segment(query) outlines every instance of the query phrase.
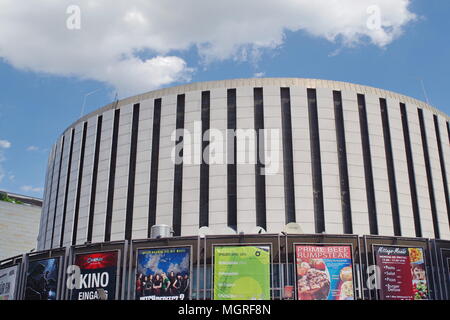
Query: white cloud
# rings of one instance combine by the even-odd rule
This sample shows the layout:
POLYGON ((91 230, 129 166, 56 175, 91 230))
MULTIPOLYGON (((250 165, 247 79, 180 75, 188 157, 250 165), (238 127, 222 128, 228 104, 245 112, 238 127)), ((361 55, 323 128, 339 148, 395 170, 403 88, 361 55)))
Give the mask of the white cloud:
POLYGON ((258 72, 254 74, 255 79, 256 78, 260 78, 265 76, 265 73, 263 72, 258 72))
POLYGON ((22 185, 21 190, 28 193, 30 192, 35 193, 39 193, 43 192, 43 188, 34 187, 30 186, 23 186, 22 185))
POLYGON ((259 57, 262 50, 282 46, 286 31, 304 31, 311 35, 352 47, 364 41, 383 48, 400 36, 404 27, 416 17, 409 9, 410 0, 286 0, 282 1, 266 0, 230 0, 221 2, 208 0, 166 0, 162 1, 136 0, 119 1, 93 0, 78 1, 72 0, 42 0, 38 2, 27 0, 1 0, 0 5, 0 56, 17 68, 39 72, 102 81, 118 89, 121 96, 149 90, 178 81, 188 81, 193 71, 180 56, 181 51, 195 48, 205 62, 227 59, 251 60, 259 57), (81 30, 66 29, 66 10, 69 5, 79 5, 81 9, 81 30), (383 25, 379 29, 368 28, 367 23, 370 16, 367 10, 374 5, 379 7, 383 25))
POLYGON ((190 259, 188 255, 187 254, 179 264, 177 264, 171 263, 167 269, 167 272, 174 272, 175 274, 185 272, 188 270, 189 270, 190 264, 190 259))
MULTIPOLYGON (((143 267, 147 270, 152 270, 150 271, 154 274, 160 274, 165 271, 159 268, 159 264, 161 260, 162 262, 162 256, 159 254, 153 254, 155 255, 151 255, 151 257, 143 267)), ((146 270, 141 270, 141 272, 144 272, 146 270)))
POLYGON ((4 155, 4 150, 2 149, 7 149, 11 147, 11 143, 9 141, 5 140, 0 140, 0 183, 2 182, 6 175, 5 168, 4 170, 3 164, 6 160, 6 158, 4 155))
POLYGON ((0 148, 2 148, 7 149, 11 147, 11 143, 9 141, 5 140, 0 140, 0 148))
POLYGON ((29 146, 27 149, 27 151, 32 151, 30 152, 37 151, 39 150, 39 147, 35 146, 29 146))

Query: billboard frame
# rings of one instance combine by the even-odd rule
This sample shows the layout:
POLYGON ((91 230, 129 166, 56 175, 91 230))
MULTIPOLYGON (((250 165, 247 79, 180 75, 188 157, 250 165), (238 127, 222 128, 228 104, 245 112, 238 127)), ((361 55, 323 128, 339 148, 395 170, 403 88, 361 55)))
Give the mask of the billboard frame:
POLYGON ((27 258, 27 260, 25 265, 24 266, 24 282, 22 290, 22 300, 27 300, 25 299, 26 295, 26 288, 28 280, 28 272, 30 263, 35 262, 52 259, 57 259, 58 261, 58 267, 57 278, 58 276, 57 285, 57 292, 55 301, 56 300, 61 300, 61 297, 63 293, 63 280, 62 273, 64 266, 63 267, 64 259, 63 261, 64 254, 62 255, 55 256, 51 256, 51 250, 49 253, 50 257, 39 257, 39 259, 37 254, 34 259, 30 257, 28 253, 27 258))
POLYGON ((0 271, 3 270, 14 267, 16 267, 16 274, 14 282, 15 282, 15 286, 14 291, 13 298, 8 300, 13 300, 11 301, 18 300, 20 297, 20 277, 22 273, 23 269, 22 267, 22 263, 17 263, 15 260, 14 263, 10 265, 8 265, 0 266, 0 271))
MULTIPOLYGON (((76 253, 73 249, 72 254, 72 265, 74 265, 77 256, 93 254, 100 253, 116 252, 118 253, 117 257, 116 276, 116 287, 115 298, 112 300, 118 300, 120 287, 120 281, 119 281, 121 274, 120 270, 121 266, 121 250, 119 249, 110 249, 112 250, 93 251, 89 251, 76 253)), ((69 294, 68 299, 68 300, 75 301, 80 301, 78 300, 73 300, 72 298, 73 290, 75 289, 68 289, 69 294)))
MULTIPOLYGON (((215 289, 214 289, 215 257, 215 247, 247 247, 268 246, 270 249, 270 262, 269 267, 270 285, 269 289, 270 297, 269 301, 274 300, 272 291, 273 285, 273 248, 272 243, 238 243, 222 244, 219 243, 211 245, 211 288, 211 300, 215 301, 214 297, 214 293, 215 289)), ((222 300, 216 300, 219 301, 224 301, 222 300)))
POLYGON ((441 282, 443 282, 443 289, 441 284, 441 288, 445 291, 441 293, 441 299, 447 298, 445 299, 450 300, 450 248, 438 248, 435 242, 434 250, 440 261, 438 261, 437 262, 438 268, 442 271, 444 278, 441 282), (449 254, 448 256, 444 256, 444 252, 448 252, 449 254), (439 266, 439 262, 441 263, 441 266, 439 266))
MULTIPOLYGON (((408 248, 406 249, 412 248, 421 249, 424 251, 423 254, 425 267, 425 271, 427 280, 427 285, 431 282, 427 268, 428 264, 428 260, 427 255, 428 252, 426 247, 413 246, 401 245, 387 245, 372 243, 371 245, 373 264, 378 267, 378 266, 375 254, 375 249, 374 251, 375 246, 380 247, 402 248, 408 248)), ((375 291, 375 296, 376 300, 381 301, 385 301, 380 299, 380 293, 381 289, 378 289, 379 284, 378 283, 378 276, 376 276, 375 279, 376 286, 375 291)), ((435 300, 431 298, 431 291, 429 285, 428 287, 429 295, 430 295, 428 300, 435 300)))
MULTIPOLYGON (((446 265, 442 266, 444 267, 443 269, 445 273, 446 270, 448 274, 447 275, 447 281, 446 281, 443 282, 446 284, 448 280, 449 283, 450 281, 450 257, 449 257, 447 258, 446 259, 446 265)), ((447 299, 449 299, 450 297, 447 296, 447 299)), ((447 292, 446 294, 448 294, 447 292)), ((447 287, 446 288, 447 290, 447 287)))
POLYGON ((352 279, 353 293, 354 299, 352 300, 357 300, 356 298, 356 294, 357 292, 355 284, 356 284, 355 271, 356 271, 355 266, 355 261, 353 252, 354 248, 353 244, 351 243, 318 243, 320 244, 312 243, 298 243, 294 242, 292 245, 293 247, 294 259, 293 264, 294 266, 295 282, 294 286, 295 290, 295 294, 294 296, 296 301, 303 301, 298 299, 298 275, 296 269, 297 265, 296 258, 296 246, 319 246, 317 247, 323 246, 321 247, 328 246, 333 246, 337 247, 342 246, 346 246, 351 248, 350 253, 351 253, 352 267, 352 279))
MULTIPOLYGON (((173 246, 151 247, 138 247, 133 250, 129 251, 132 253, 135 252, 135 261, 136 271, 137 273, 138 257, 139 250, 143 250, 164 249, 172 249, 185 248, 189 248, 189 269, 190 267, 189 274, 190 283, 189 288, 189 296, 191 299, 192 295, 192 289, 193 261, 193 250, 192 252, 193 246, 191 245, 188 245, 184 246, 173 246)), ((137 301, 136 298, 135 281, 130 278, 128 282, 129 284, 130 290, 133 283, 135 285, 132 289, 132 300, 137 301)), ((136 274, 133 275, 131 264, 129 270, 134 279, 136 278, 136 274)))

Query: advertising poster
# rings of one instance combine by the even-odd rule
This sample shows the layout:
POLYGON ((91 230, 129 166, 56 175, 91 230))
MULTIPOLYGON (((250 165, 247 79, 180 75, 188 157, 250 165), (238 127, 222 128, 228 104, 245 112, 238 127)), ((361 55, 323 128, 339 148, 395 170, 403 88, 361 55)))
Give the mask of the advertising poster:
POLYGON ((143 249, 138 250, 135 294, 136 300, 188 300, 190 297, 190 283, 191 279, 190 266, 190 247, 181 247, 179 248, 165 248, 143 249))
POLYGON ((352 259, 352 247, 348 245, 295 245, 297 296, 297 300, 354 300, 353 262, 352 259))
POLYGON ((447 262, 448 274, 448 279, 450 283, 450 258, 447 258, 447 262))
POLYGON ((379 288, 381 300, 428 300, 428 283, 426 273, 426 268, 423 249, 419 248, 393 247, 391 246, 374 246, 375 260, 380 272, 380 279, 379 288))
POLYGON ((57 296, 57 288, 59 265, 59 258, 51 258, 37 261, 33 261, 29 262, 27 274, 25 294, 25 300, 55 300, 57 296))
POLYGON ((80 289, 73 289, 72 296, 72 300, 99 300, 101 297, 101 293, 105 293, 107 300, 114 300, 116 296, 118 260, 118 251, 112 251, 108 252, 102 252, 76 255, 75 259, 75 263, 81 270, 80 289))
POLYGON ((214 300, 270 300, 271 296, 270 291, 270 264, 271 262, 269 246, 216 246, 214 249, 214 300))
POLYGON ((15 298, 16 282, 18 271, 18 266, 14 266, 6 268, 0 270, 0 301, 5 300, 14 300, 15 298))
POLYGON ((447 293, 447 298, 450 299, 450 258, 447 258, 447 273, 448 271, 447 276, 447 284, 448 282, 447 288, 448 292, 447 293))

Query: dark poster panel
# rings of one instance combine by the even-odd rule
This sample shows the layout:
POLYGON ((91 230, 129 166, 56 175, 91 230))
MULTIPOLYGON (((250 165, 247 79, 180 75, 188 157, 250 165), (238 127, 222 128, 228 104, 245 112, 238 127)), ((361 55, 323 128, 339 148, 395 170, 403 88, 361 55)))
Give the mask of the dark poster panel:
POLYGON ((30 261, 28 265, 25 294, 25 300, 56 300, 57 296, 57 290, 59 267, 60 257, 56 258, 51 258, 34 261, 30 261))
POLYGON ((425 300, 429 299, 428 282, 426 272, 426 266, 424 254, 424 249, 420 248, 397 247, 391 246, 374 246, 375 261, 380 273, 379 278, 380 283, 378 288, 380 293, 379 298, 382 300, 425 300))
POLYGON ((190 296, 191 269, 190 264, 191 256, 189 247, 182 247, 180 248, 165 248, 139 249, 137 255, 137 263, 135 296, 136 300, 188 300, 190 296))
POLYGON ((447 275, 449 283, 450 283, 450 258, 447 258, 447 275))
POLYGON ((447 299, 449 299, 450 301, 450 258, 447 258, 447 267, 446 271, 447 271, 446 275, 447 287, 447 299))
POLYGON ((80 279, 80 288, 74 289, 72 293, 72 300, 99 300, 101 297, 100 293, 98 289, 103 289, 107 300, 115 300, 116 296, 118 261, 118 251, 111 251, 109 252, 103 252, 83 254, 76 255, 75 260, 75 265, 79 267, 81 272, 80 279))

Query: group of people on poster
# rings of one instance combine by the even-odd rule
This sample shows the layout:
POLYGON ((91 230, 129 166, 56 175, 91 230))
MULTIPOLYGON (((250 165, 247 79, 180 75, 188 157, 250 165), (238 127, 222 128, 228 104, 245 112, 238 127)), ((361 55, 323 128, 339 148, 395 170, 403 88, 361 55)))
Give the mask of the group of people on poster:
POLYGON ((135 296, 137 300, 185 300, 190 298, 190 248, 186 247, 184 248, 165 248, 143 249, 138 250, 137 259, 137 267, 135 296))
POLYGON ((183 274, 179 273, 175 274, 173 271, 168 274, 164 272, 155 274, 151 274, 146 276, 142 273, 138 273, 136 281, 136 297, 139 298, 149 296, 177 296, 184 295, 184 299, 189 298, 189 293, 190 279, 188 274, 183 274))

